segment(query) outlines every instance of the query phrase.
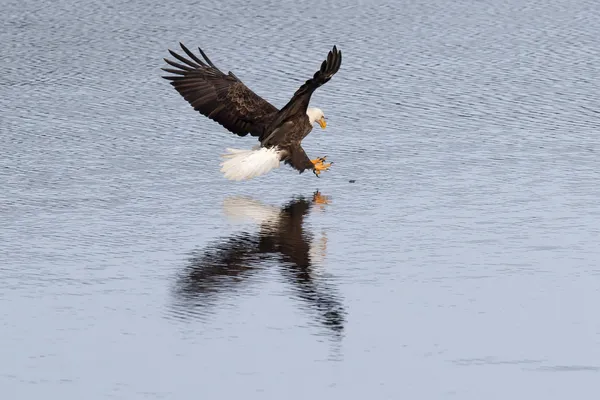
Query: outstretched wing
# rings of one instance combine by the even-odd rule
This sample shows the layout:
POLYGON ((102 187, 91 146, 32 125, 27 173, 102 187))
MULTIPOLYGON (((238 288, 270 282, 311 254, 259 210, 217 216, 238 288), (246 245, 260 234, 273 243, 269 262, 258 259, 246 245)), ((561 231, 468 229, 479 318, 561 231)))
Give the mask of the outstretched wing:
POLYGON ((272 116, 277 113, 278 109, 252 91, 231 72, 225 74, 214 65, 202 50, 198 48, 205 62, 203 62, 180 42, 181 49, 191 58, 189 60, 169 49, 170 54, 184 64, 181 64, 164 58, 165 62, 178 69, 161 68, 165 71, 176 75, 163 76, 164 79, 170 80, 171 84, 192 107, 203 115, 215 121, 230 131, 240 136, 245 136, 249 133, 253 136, 260 136, 272 116))
POLYGON ((342 54, 335 45, 332 50, 328 53, 327 59, 323 61, 319 70, 297 90, 286 106, 282 109, 293 113, 300 112, 304 113, 308 107, 312 94, 315 90, 329 81, 335 73, 337 73, 341 65, 342 59, 342 54))

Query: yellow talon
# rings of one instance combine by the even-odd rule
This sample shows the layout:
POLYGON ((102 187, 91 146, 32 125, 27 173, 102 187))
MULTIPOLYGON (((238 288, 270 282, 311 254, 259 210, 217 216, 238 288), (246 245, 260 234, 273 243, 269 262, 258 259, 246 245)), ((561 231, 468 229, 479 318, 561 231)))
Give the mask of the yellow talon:
POLYGON ((324 162, 326 159, 326 155, 325 157, 321 157, 310 161, 314 164, 314 170, 315 175, 319 176, 319 174, 323 171, 327 171, 333 163, 329 163, 325 164, 324 162))
POLYGON ((327 156, 323 157, 320 157, 310 161, 313 162, 311 163, 316 164, 322 163, 326 160, 327 156))

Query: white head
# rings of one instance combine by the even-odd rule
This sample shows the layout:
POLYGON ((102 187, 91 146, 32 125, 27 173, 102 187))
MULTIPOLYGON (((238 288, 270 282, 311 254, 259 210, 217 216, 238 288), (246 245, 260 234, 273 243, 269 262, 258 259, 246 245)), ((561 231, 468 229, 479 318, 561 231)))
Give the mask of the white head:
POLYGON ((317 108, 309 107, 306 112, 310 121, 311 125, 315 123, 316 122, 320 125, 322 129, 326 129, 326 122, 323 111, 321 109, 317 108))

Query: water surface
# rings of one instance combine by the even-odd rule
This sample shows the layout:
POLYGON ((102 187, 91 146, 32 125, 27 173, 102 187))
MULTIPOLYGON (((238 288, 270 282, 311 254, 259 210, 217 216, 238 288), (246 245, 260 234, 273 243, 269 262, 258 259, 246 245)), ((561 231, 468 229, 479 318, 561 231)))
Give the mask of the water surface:
POLYGON ((0 82, 0 341, 0 388, 10 399, 191 398, 462 398, 597 398, 600 363, 600 325, 595 306, 600 301, 599 68, 600 5, 592 1, 476 1, 390 2, 376 1, 241 2, 101 2, 60 1, 49 4, 7 1, 0 16, 3 78, 0 82), (319 179, 308 173, 300 175, 286 167, 250 182, 228 182, 219 174, 219 156, 226 147, 251 147, 255 139, 235 137, 197 113, 160 77, 168 48, 175 49, 180 40, 191 48, 201 46, 222 70, 231 70, 251 88, 280 108, 315 70, 335 43, 345 54, 340 72, 313 96, 312 104, 326 111, 328 130, 316 129, 303 143, 310 157, 327 155, 336 164, 319 179))

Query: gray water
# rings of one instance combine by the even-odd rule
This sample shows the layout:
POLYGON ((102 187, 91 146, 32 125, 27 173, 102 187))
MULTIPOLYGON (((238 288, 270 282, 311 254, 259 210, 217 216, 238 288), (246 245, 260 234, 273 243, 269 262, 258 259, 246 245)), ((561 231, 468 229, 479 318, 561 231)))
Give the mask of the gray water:
POLYGON ((352 1, 178 2, 44 2, 4 1, 0 18, 2 49, 0 91, 0 386, 3 399, 225 399, 240 398, 438 399, 595 399, 600 393, 600 201, 600 50, 600 6, 597 1, 483 0, 412 2, 352 1), (232 71, 258 93, 280 108, 317 68, 335 43, 345 56, 340 72, 313 95, 312 104, 325 110, 327 130, 316 129, 303 143, 310 158, 327 155, 335 164, 320 178, 285 167, 250 182, 228 182, 218 170, 225 147, 250 148, 256 139, 236 137, 194 111, 161 76, 168 48, 177 49, 179 40, 193 49, 200 45, 220 69, 232 71))

